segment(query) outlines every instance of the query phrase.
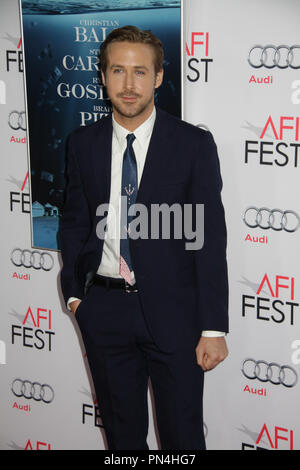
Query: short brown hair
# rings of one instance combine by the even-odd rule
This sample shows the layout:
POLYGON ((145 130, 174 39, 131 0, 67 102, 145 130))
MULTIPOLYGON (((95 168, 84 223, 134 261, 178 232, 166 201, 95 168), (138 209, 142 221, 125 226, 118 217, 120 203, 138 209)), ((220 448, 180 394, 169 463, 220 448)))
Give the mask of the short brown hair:
POLYGON ((107 66, 107 48, 110 43, 117 42, 127 42, 140 43, 147 44, 153 47, 155 57, 154 61, 155 73, 158 73, 163 67, 164 53, 162 43, 150 30, 141 30, 134 26, 128 25, 121 28, 115 29, 110 33, 102 44, 100 50, 100 63, 102 72, 105 73, 107 66))

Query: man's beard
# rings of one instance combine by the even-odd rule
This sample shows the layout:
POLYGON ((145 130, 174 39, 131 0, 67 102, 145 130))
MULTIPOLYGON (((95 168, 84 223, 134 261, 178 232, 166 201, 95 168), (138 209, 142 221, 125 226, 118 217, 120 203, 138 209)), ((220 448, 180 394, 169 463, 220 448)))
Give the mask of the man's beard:
MULTIPOLYGON (((132 103, 132 105, 124 103, 125 104, 119 104, 118 100, 114 101, 111 101, 114 108, 117 112, 120 115, 127 118, 133 118, 138 116, 143 113, 152 102, 154 97, 150 97, 148 101, 146 102, 142 102, 132 103)), ((140 95, 133 93, 121 93, 117 95, 117 98, 122 98, 124 95, 130 97, 136 97, 138 100, 141 96, 140 95)))

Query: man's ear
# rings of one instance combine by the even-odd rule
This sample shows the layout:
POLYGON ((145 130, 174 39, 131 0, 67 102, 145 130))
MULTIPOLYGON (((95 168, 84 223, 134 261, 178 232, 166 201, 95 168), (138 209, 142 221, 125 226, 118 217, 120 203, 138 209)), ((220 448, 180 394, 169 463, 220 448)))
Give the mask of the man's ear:
POLYGON ((163 70, 162 68, 156 75, 155 84, 155 88, 160 88, 158 87, 162 84, 164 71, 163 70))

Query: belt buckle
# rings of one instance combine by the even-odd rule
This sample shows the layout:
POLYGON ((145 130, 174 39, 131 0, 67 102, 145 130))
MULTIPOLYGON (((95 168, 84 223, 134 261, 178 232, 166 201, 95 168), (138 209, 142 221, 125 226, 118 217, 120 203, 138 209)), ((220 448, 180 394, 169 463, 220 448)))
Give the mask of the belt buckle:
POLYGON ((134 292, 138 292, 137 288, 133 289, 134 286, 131 286, 126 280, 125 282, 125 292, 129 293, 134 292))

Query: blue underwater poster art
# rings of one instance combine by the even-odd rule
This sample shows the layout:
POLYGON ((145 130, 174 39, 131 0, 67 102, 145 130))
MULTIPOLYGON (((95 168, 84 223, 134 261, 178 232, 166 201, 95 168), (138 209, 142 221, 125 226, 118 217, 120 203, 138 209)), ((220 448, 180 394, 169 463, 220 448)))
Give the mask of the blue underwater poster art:
POLYGON ((66 143, 69 135, 74 129, 91 124, 112 112, 111 105, 101 80, 98 55, 101 44, 113 29, 127 25, 135 25, 142 29, 150 29, 162 40, 165 53, 163 85, 157 90, 155 97, 155 105, 181 118, 181 0, 84 0, 20 0, 22 18, 28 129, 28 146, 30 171, 32 247, 59 251, 58 231, 64 196, 66 143))

